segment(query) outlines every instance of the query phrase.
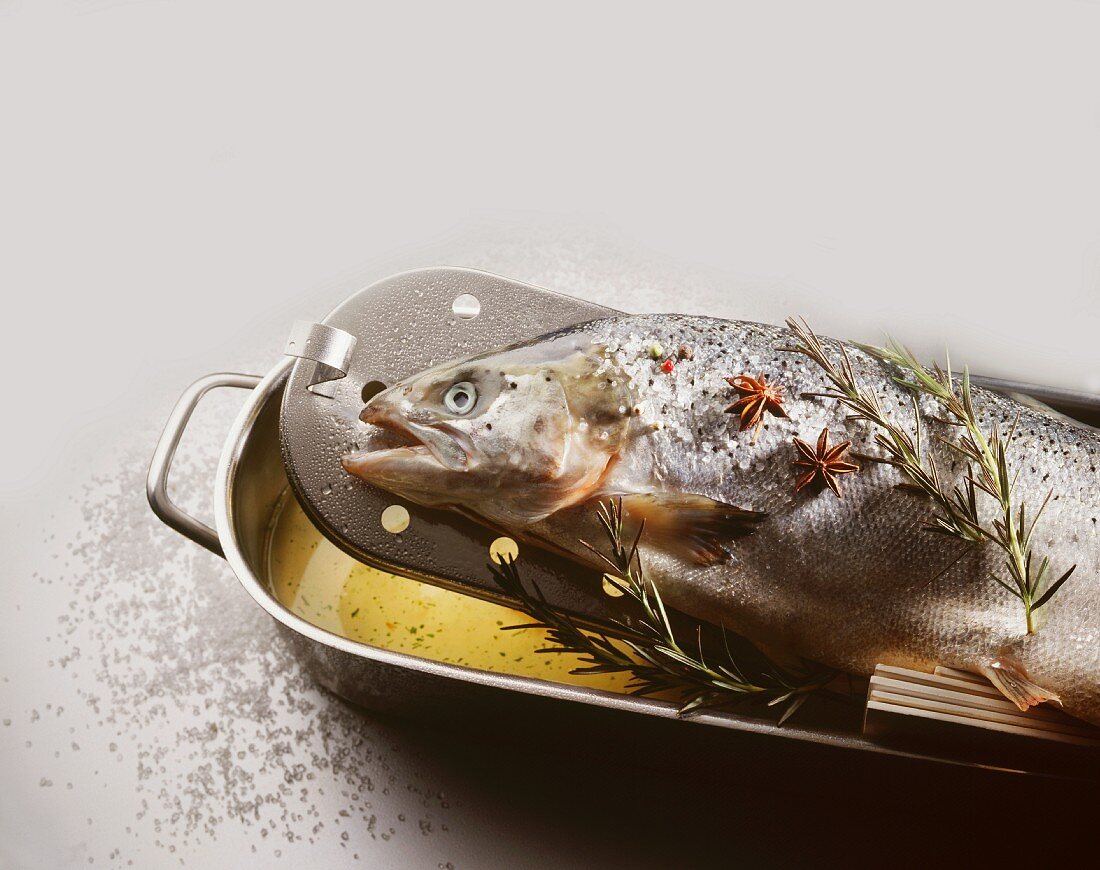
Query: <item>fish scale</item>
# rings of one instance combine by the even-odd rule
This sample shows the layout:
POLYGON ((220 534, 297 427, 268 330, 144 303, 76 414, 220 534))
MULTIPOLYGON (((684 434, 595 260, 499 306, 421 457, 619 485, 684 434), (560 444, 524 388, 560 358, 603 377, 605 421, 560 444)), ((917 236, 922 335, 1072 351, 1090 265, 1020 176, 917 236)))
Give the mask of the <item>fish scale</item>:
MULTIPOLYGON (((491 510, 493 523, 587 559, 579 540, 596 540, 589 498, 611 493, 692 494, 768 515, 750 535, 729 543, 731 559, 704 566, 646 536, 642 550, 646 571, 671 607, 830 666, 869 676, 877 663, 930 670, 935 665, 975 670, 998 663, 1060 697, 1069 713, 1100 724, 1100 473, 1100 433, 976 387, 972 399, 983 430, 1014 428, 1008 460, 1019 473, 1013 496, 1034 510, 1055 491, 1034 538, 1037 551, 1050 556, 1054 578, 1076 563, 1076 574, 1041 611, 1039 631, 1027 636, 1021 603, 989 579, 992 572, 1006 578, 1003 553, 992 544, 973 545, 926 529, 934 508, 927 498, 899 486, 905 480, 896 468, 864 458, 859 472, 842 476, 843 499, 826 490, 795 492, 794 436, 811 443, 828 427, 831 444, 852 440, 852 454, 880 455, 873 423, 849 420, 849 411, 834 400, 805 397, 829 386, 814 361, 785 349, 797 343, 791 331, 770 325, 673 315, 630 315, 591 322, 521 344, 525 366, 535 360, 540 376, 522 374, 523 403, 498 396, 484 412, 519 445, 534 435, 528 416, 553 413, 558 391, 569 397, 560 412, 578 431, 577 396, 583 395, 585 413, 592 414, 600 391, 582 392, 582 374, 552 379, 563 344, 596 360, 590 379, 607 384, 605 414, 614 417, 627 395, 629 420, 597 489, 562 492, 560 510, 509 526, 507 512, 524 501, 529 469, 517 464, 492 476, 492 505, 486 506, 485 484, 463 497, 464 477, 451 477, 446 504, 476 515, 491 510), (726 377, 762 374, 785 390, 788 419, 767 415, 755 444, 727 409, 739 396, 726 377), (675 359, 680 345, 691 348, 691 359, 675 359), (654 359, 654 343, 666 351, 654 359)), ((893 381, 891 367, 852 346, 846 346, 858 379, 880 397, 885 413, 912 431, 913 396, 893 381)), ((962 482, 967 464, 937 438, 952 439, 953 428, 937 419, 936 401, 924 396, 918 403, 926 450, 938 465, 947 488, 962 482)), ((401 415, 391 398, 401 386, 446 383, 450 370, 474 371, 466 360, 412 378, 371 400, 379 414, 401 415)), ((463 431, 471 441, 470 483, 490 470, 478 461, 497 436, 479 428, 475 417, 463 431)), ((519 350, 475 357, 489 371, 507 373, 519 350)), ((383 485, 417 501, 411 482, 392 475, 383 485)), ((987 521, 995 512, 993 501, 980 494, 987 521)), ((827 351, 839 358, 840 344, 823 339, 827 351)), ((432 474, 430 464, 421 461, 416 474, 432 474)))

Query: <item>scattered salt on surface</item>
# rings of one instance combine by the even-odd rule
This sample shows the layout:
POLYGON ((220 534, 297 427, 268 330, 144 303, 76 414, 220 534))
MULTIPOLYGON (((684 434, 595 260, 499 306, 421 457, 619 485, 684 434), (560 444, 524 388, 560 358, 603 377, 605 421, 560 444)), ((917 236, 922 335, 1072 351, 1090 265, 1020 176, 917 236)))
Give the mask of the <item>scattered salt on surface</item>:
MULTIPOLYGON (((391 726, 373 721, 319 689, 277 634, 275 624, 242 590, 225 563, 165 529, 151 514, 144 498, 145 453, 123 455, 118 475, 92 480, 84 489, 82 529, 65 546, 73 559, 35 577, 39 585, 65 587, 69 592, 67 611, 53 615, 60 630, 50 635, 51 662, 67 679, 29 687, 43 703, 27 711, 22 727, 40 729, 52 719, 75 722, 59 740, 52 729, 44 738, 56 761, 38 781, 39 788, 52 788, 58 772, 66 770, 76 793, 101 794, 109 779, 116 796, 109 802, 90 800, 88 823, 99 829, 116 825, 128 798, 134 813, 121 843, 105 857, 109 865, 141 864, 151 845, 170 854, 226 837, 232 842, 308 845, 325 841, 341 817, 351 822, 342 838, 364 855, 384 848, 381 839, 446 830, 447 814, 439 790, 410 777, 391 726), (376 802, 374 791, 400 788, 402 798, 376 802), (117 771, 100 776, 103 765, 130 766, 133 774, 117 771), (412 813, 416 825, 404 825, 396 810, 412 813), (71 705, 75 695, 77 709, 69 716, 57 697, 71 705), (89 760, 98 768, 82 777, 89 760), (71 738, 79 725, 81 744, 71 738)), ((173 476, 175 500, 199 514, 205 514, 218 443, 211 437, 208 452, 179 458, 173 476)), ((23 751, 31 752, 36 742, 27 740, 23 751)))

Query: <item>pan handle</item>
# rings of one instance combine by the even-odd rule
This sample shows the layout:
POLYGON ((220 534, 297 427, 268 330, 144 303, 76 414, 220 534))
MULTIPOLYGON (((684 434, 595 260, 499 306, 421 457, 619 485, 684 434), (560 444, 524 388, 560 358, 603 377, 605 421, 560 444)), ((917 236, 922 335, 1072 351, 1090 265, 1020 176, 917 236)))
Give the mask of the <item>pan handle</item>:
POLYGON ((186 513, 171 501, 167 493, 167 479, 180 440, 192 414, 202 397, 212 389, 223 387, 253 389, 262 381, 260 376, 234 373, 214 373, 201 378, 188 387, 174 407, 154 451, 147 478, 147 497, 154 514, 171 528, 220 557, 225 556, 216 531, 204 523, 186 513))

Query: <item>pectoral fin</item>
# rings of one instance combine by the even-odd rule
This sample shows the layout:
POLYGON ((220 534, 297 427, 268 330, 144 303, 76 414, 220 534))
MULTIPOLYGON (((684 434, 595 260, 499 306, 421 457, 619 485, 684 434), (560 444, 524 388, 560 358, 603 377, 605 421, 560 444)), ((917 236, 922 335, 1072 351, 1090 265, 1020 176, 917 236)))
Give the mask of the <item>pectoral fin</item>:
POLYGON ((1061 700, 1057 694, 1045 689, 1031 681, 1018 666, 1000 661, 996 661, 989 665, 982 665, 979 669, 1005 697, 1017 705, 1021 711, 1025 711, 1031 707, 1047 701, 1053 702, 1061 706, 1061 700))
POLYGON ((733 540, 751 533, 757 524, 766 518, 766 513, 743 509, 696 494, 669 493, 623 494, 622 503, 625 520, 638 524, 645 522, 644 542, 650 547, 665 550, 693 563, 701 565, 713 565, 727 560, 730 554, 727 548, 733 540))

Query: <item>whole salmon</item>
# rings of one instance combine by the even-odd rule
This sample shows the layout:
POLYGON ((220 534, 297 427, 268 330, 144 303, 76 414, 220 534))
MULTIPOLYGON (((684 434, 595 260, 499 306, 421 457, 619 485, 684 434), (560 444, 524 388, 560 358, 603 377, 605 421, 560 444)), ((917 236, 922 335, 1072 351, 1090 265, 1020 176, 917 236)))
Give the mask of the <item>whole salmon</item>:
MULTIPOLYGON (((838 401, 812 396, 829 388, 820 365, 791 349, 798 339, 788 328, 699 317, 644 314, 599 320, 486 354, 431 368, 378 394, 364 407, 361 420, 405 434, 408 446, 355 454, 344 459, 349 472, 422 505, 454 509, 515 536, 590 561, 581 540, 598 540, 591 500, 621 495, 627 518, 646 522, 641 551, 647 572, 668 604, 701 620, 721 624, 758 642, 857 674, 868 675, 878 662, 921 669, 942 665, 983 673, 1020 706, 1058 699, 1070 714, 1100 724, 1100 432, 974 387, 973 408, 983 428, 1013 433, 1007 450, 1017 477, 1012 495, 1033 513, 1053 491, 1033 538, 1035 548, 1050 559, 1052 578, 1077 565, 1075 573, 1038 613, 1035 633, 1027 633, 1021 603, 990 578, 1004 575, 1004 553, 986 540, 977 544, 927 530, 934 506, 895 467, 872 460, 883 455, 873 423, 855 419, 838 401), (832 474, 813 475, 815 461, 831 453, 832 474)), ((856 378, 879 398, 883 411, 912 433, 919 412, 926 452, 937 465, 948 491, 965 478, 966 462, 941 440, 957 437, 932 398, 915 402, 893 366, 845 344, 856 378)), ((822 339, 823 348, 839 357, 841 343, 822 339)), ((980 509, 990 522, 997 506, 987 499, 980 509)))

